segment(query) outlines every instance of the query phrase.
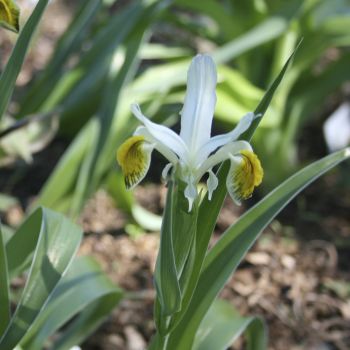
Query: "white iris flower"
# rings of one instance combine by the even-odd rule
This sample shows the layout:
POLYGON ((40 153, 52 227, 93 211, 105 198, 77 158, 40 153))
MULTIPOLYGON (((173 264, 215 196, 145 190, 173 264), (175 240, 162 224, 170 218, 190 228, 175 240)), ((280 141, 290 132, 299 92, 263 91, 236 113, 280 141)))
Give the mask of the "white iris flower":
POLYGON ((137 185, 145 176, 150 166, 151 152, 155 149, 171 162, 163 170, 164 179, 173 166, 180 179, 187 184, 184 194, 188 200, 190 211, 197 194, 197 185, 205 173, 208 173, 207 187, 209 200, 218 185, 218 180, 212 169, 216 165, 228 159, 232 163, 226 182, 228 192, 238 205, 241 199, 245 199, 250 197, 255 187, 262 183, 263 171, 259 160, 248 142, 237 140, 239 136, 248 129, 255 117, 254 113, 249 113, 243 117, 235 128, 229 133, 211 137, 211 130, 216 100, 215 90, 217 81, 217 76, 215 64, 209 55, 197 55, 192 61, 188 72, 186 97, 181 116, 181 131, 179 135, 166 126, 156 124, 143 115, 138 105, 134 104, 130 107, 133 113, 143 125, 138 127, 131 138, 127 139, 119 148, 117 154, 117 159, 123 171, 126 187, 131 188, 137 185))

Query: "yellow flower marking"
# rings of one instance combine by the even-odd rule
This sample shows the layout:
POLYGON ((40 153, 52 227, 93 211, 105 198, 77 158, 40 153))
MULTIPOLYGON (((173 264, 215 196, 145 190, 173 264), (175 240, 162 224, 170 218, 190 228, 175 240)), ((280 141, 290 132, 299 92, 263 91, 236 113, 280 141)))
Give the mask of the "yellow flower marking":
POLYGON ((242 150, 240 153, 242 157, 242 161, 240 165, 235 170, 232 175, 233 179, 234 189, 238 200, 250 198, 255 188, 262 182, 263 174, 263 169, 259 160, 256 154, 249 150, 242 150))
POLYGON ((126 188, 129 189, 133 187, 138 184, 148 170, 149 165, 150 161, 150 152, 145 151, 145 138, 142 136, 132 136, 123 143, 119 148, 117 152, 117 160, 122 169, 125 181, 126 188))
POLYGON ((0 0, 0 25, 1 25, 13 31, 18 32, 19 30, 19 9, 13 0, 0 0))

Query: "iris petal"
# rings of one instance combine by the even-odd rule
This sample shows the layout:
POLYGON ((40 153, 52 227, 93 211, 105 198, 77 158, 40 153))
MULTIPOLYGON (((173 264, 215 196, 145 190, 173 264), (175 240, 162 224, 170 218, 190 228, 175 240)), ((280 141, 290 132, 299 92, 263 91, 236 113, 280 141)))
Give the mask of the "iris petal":
POLYGON ((160 144, 172 151, 176 153, 179 157, 183 159, 187 159, 188 154, 187 147, 183 140, 173 131, 169 128, 162 125, 157 124, 151 121, 146 117, 142 113, 139 106, 136 104, 132 104, 131 109, 133 113, 144 125, 148 132, 156 142, 158 144, 160 144))
POLYGON ((139 126, 134 133, 135 136, 143 136, 149 143, 153 144, 154 148, 156 148, 158 152, 159 152, 167 159, 173 164, 179 163, 178 162, 178 156, 174 153, 172 149, 168 148, 164 143, 160 143, 158 138, 153 137, 153 136, 145 126, 139 126))
POLYGON ((224 134, 212 137, 209 141, 202 146, 197 153, 195 158, 196 160, 196 164, 200 164, 213 152, 224 145, 237 140, 239 136, 245 132, 250 126, 255 117, 254 113, 250 112, 243 116, 235 128, 231 132, 224 134))
POLYGON ((193 203, 197 196, 197 189, 195 183, 194 184, 191 180, 190 182, 188 182, 184 192, 184 194, 187 199, 189 204, 189 208, 188 211, 190 212, 192 209, 193 203))
POLYGON ((187 145, 191 153, 195 152, 210 139, 212 122, 216 101, 216 96, 215 91, 217 79, 216 67, 211 57, 207 55, 197 55, 192 61, 188 72, 186 97, 181 115, 181 130, 180 135, 187 145))
POLYGON ((197 170, 196 174, 198 182, 204 174, 210 169, 216 165, 228 159, 233 155, 237 154, 243 150, 252 150, 250 144, 246 141, 234 141, 223 146, 213 154, 208 157, 200 166, 197 170))
POLYGON ((117 160, 122 169, 126 187, 128 190, 134 187, 144 178, 148 171, 150 165, 151 157, 151 153, 153 149, 153 146, 147 142, 145 140, 143 136, 133 136, 125 141, 119 148, 117 152, 117 160))
POLYGON ((211 168, 208 172, 209 176, 207 181, 208 195, 208 199, 211 200, 212 196, 213 193, 218 186, 218 179, 217 177, 212 170, 211 168))
POLYGON ((239 205, 242 199, 248 199, 253 194, 254 188, 258 186, 261 182, 263 177, 263 170, 260 162, 256 154, 249 150, 242 150, 238 155, 231 157, 231 165, 229 173, 227 177, 226 183, 228 191, 233 200, 239 205))

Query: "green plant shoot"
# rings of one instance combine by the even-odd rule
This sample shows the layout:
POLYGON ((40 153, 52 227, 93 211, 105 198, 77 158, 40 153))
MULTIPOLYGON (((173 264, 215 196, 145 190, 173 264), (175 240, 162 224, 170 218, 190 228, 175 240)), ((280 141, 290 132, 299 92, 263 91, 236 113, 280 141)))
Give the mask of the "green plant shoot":
POLYGON ((162 173, 163 180, 167 181, 168 191, 161 230, 160 247, 155 270, 155 285, 157 293, 154 314, 157 331, 148 349, 159 350, 226 349, 234 339, 245 331, 249 348, 261 350, 267 347, 267 338, 263 321, 259 318, 243 318, 228 309, 225 317, 222 311, 226 306, 217 302, 216 297, 251 246, 264 228, 293 197, 312 181, 329 169, 350 156, 350 150, 346 149, 324 158, 297 173, 268 195, 227 230, 215 246, 207 253, 210 238, 227 191, 237 204, 251 196, 255 188, 262 182, 263 170, 260 161, 248 141, 257 127, 286 71, 292 57, 286 63, 255 111, 246 114, 232 131, 222 135, 211 137, 211 130, 216 101, 217 72, 214 62, 209 55, 199 54, 191 61, 187 79, 187 90, 181 116, 181 130, 179 135, 167 127, 155 123, 145 117, 137 104, 132 104, 131 111, 142 124, 117 150, 117 160, 123 172, 126 188, 133 188, 144 178, 149 169, 152 151, 157 150, 169 161, 162 173), (207 174, 207 192, 205 196, 198 189, 198 182, 207 174), (208 337, 206 332, 216 326, 215 319, 222 323, 219 334, 208 337), (214 167, 225 162, 215 175, 214 167))

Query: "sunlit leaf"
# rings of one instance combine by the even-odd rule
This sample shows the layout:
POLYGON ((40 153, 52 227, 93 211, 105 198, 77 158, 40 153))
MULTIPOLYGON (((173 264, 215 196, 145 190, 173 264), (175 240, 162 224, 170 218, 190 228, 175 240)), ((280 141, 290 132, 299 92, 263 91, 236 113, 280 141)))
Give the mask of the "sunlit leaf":
POLYGON ((39 208, 26 220, 18 231, 11 238, 7 244, 6 248, 9 270, 13 272, 18 272, 28 265, 28 258, 33 257, 29 274, 19 302, 8 326, 0 341, 0 348, 3 350, 12 350, 21 340, 25 335, 27 331, 39 315, 42 309, 49 299, 53 291, 62 277, 66 272, 76 252, 82 237, 82 231, 76 226, 62 216, 47 209, 39 208))
POLYGON ((226 350, 238 337, 244 333, 246 334, 247 345, 246 349, 253 350, 265 350, 267 343, 267 334, 264 323, 261 318, 255 317, 242 317, 227 301, 221 300, 215 300, 201 324, 197 333, 193 349, 196 350, 226 350))

